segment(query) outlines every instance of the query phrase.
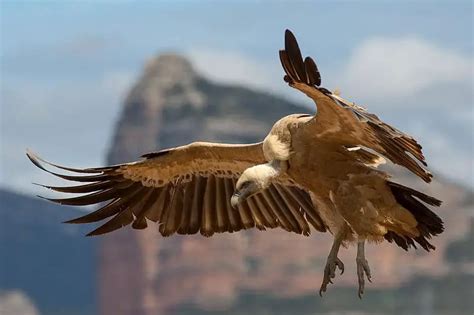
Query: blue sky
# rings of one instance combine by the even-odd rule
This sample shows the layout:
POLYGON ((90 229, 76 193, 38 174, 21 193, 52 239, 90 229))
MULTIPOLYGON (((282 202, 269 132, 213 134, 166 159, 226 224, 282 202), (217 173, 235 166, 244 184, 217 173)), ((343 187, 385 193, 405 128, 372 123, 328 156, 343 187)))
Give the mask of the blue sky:
POLYGON ((383 118, 420 139, 432 169, 452 179, 473 186, 473 6, 472 1, 303 1, 228 1, 184 1, 148 2, 134 1, 32 2, 2 1, 1 6, 1 157, 0 186, 32 192, 31 181, 52 182, 29 165, 23 151, 28 147, 57 162, 77 166, 90 166, 102 164, 123 99, 131 85, 137 78, 146 60, 161 52, 174 51, 188 56, 199 71, 214 80, 252 86, 290 98, 309 106, 313 105, 283 84, 277 52, 283 45, 283 31, 289 27, 296 34, 304 52, 315 57, 322 72, 324 85, 329 88, 341 88, 343 96, 362 104, 383 118))

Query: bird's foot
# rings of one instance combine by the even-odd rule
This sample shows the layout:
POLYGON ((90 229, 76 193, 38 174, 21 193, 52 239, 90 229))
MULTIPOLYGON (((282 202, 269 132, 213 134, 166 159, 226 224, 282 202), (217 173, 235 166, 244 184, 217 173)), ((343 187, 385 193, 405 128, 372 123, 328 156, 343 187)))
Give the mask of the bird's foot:
POLYGON ((328 283, 333 283, 331 279, 335 278, 336 268, 339 268, 341 272, 340 271, 341 276, 344 272, 344 265, 342 261, 336 256, 332 256, 330 255, 327 260, 326 266, 325 266, 323 279, 319 292, 319 294, 321 297, 323 292, 326 292, 328 283))
POLYGON ((357 267, 358 283, 359 284, 358 293, 359 298, 362 299, 362 296, 364 292, 365 284, 365 277, 366 275, 368 281, 371 282, 371 275, 370 268, 368 262, 365 258, 359 257, 357 257, 356 260, 357 267))

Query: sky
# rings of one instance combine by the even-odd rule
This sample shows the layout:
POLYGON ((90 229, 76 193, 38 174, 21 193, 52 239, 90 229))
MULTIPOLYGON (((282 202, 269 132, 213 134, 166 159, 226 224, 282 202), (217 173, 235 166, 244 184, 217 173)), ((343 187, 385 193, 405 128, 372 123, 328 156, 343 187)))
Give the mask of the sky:
POLYGON ((122 103, 129 89, 137 79, 146 61, 160 53, 175 52, 188 56, 197 70, 212 80, 243 85, 277 94, 306 106, 314 106, 311 102, 284 84, 277 51, 283 47, 284 30, 289 28, 296 34, 304 54, 314 56, 322 73, 323 87, 341 90, 342 96, 367 108, 389 123, 419 139, 432 171, 453 180, 474 188, 473 127, 474 120, 473 105, 473 1, 377 1, 366 1, 140 1, 0 1, 0 125, 1 131, 0 164, 0 187, 27 193, 38 192, 31 182, 54 183, 51 178, 30 165, 23 152, 28 148, 57 163, 78 167, 103 165, 122 103))

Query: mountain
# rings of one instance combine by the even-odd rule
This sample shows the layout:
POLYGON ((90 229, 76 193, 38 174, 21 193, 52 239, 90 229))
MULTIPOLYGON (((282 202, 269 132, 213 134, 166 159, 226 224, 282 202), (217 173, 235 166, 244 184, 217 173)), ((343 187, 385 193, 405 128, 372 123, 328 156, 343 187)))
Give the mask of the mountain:
POLYGON ((95 258, 96 240, 84 237, 85 227, 61 224, 65 220, 80 215, 80 211, 71 207, 67 208, 43 201, 39 199, 0 189, 0 292, 18 292, 13 295, 5 293, 5 296, 15 296, 23 294, 34 304, 41 314, 55 315, 68 314, 94 314, 96 307, 96 292, 95 287, 96 263, 95 258))
MULTIPOLYGON (((428 254, 419 250, 407 253, 392 244, 368 245, 368 254, 375 281, 369 285, 364 304, 356 302, 354 286, 356 282, 354 249, 344 250, 341 257, 347 267, 344 275, 336 278, 336 285, 331 287, 323 301, 316 296, 325 262, 331 243, 331 235, 314 232, 310 238, 273 229, 264 233, 254 230, 205 238, 200 235, 161 237, 155 226, 139 232, 126 228, 101 238, 98 271, 100 315, 195 314, 271 314, 288 314, 293 306, 302 314, 325 313, 329 310, 390 313, 405 307, 409 313, 428 312, 435 306, 445 314, 467 314, 473 302, 466 294, 473 285, 473 260, 453 265, 459 246, 466 246, 465 236, 473 231, 468 218, 473 212, 472 193, 463 187, 438 178, 428 187, 412 176, 396 169, 397 180, 445 200, 443 206, 437 212, 446 222, 446 232, 434 240, 437 250, 428 254), (457 286, 453 284, 462 279, 464 284, 457 286), (409 302, 416 297, 418 302, 409 302)), ((107 162, 116 163, 135 160, 144 153, 197 140, 232 142, 256 142, 263 138, 276 120, 290 113, 307 112, 305 108, 276 96, 242 87, 218 84, 201 77, 187 60, 177 55, 170 54, 157 57, 148 62, 141 77, 129 93, 115 131, 107 162)))

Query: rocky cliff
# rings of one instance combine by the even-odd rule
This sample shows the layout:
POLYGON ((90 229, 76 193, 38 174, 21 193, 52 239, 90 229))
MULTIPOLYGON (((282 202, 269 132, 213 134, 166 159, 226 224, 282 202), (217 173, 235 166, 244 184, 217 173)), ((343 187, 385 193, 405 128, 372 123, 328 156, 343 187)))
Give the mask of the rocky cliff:
MULTIPOLYGON (((99 273, 101 315, 144 315, 174 313, 187 307, 216 311, 230 309, 237 303, 241 303, 246 291, 252 291, 284 301, 308 295, 315 296, 320 284, 323 267, 330 247, 331 236, 315 232, 310 238, 277 230, 264 232, 248 231, 205 238, 201 236, 175 236, 163 239, 154 228, 136 232, 126 228, 106 236, 101 241, 99 273)), ((207 80, 195 72, 189 62, 181 57, 169 54, 149 61, 142 76, 129 93, 109 151, 108 162, 115 163, 134 160, 143 153, 161 148, 185 144, 195 140, 235 142, 253 142, 261 140, 277 119, 288 114, 307 110, 281 98, 241 87, 221 85, 207 80)), ((446 223, 446 232, 434 241, 438 249, 433 253, 427 254, 421 251, 407 253, 392 244, 369 246, 368 255, 374 274, 374 283, 369 285, 370 289, 390 290, 408 282, 416 276, 441 277, 449 273, 451 268, 445 259, 447 244, 466 236, 469 226, 468 213, 473 208, 471 194, 459 186, 438 180, 428 187, 412 177, 400 172, 399 176, 403 182, 419 188, 444 200, 444 205, 438 212, 446 223)), ((336 278, 336 287, 353 286, 356 282, 354 249, 343 250, 342 258, 347 267, 344 276, 336 278)), ((461 267, 472 273, 472 266, 469 262, 461 267)))

